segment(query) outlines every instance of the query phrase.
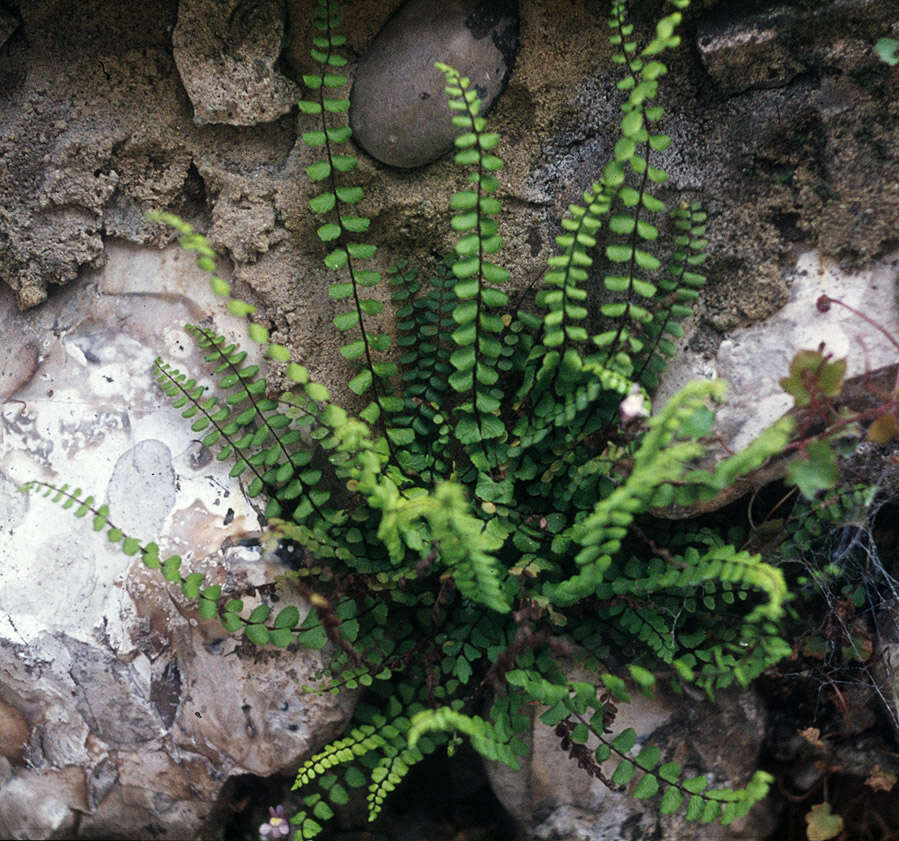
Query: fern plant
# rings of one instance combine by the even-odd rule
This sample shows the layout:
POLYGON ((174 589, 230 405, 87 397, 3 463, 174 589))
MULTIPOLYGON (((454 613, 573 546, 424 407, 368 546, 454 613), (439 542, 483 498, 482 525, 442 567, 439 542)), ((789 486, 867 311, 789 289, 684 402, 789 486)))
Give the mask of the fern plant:
MULTIPOLYGON (((711 788, 705 776, 691 777, 650 744, 635 754, 636 733, 615 728, 615 710, 635 689, 651 693, 658 672, 708 692, 749 681, 790 651, 776 628, 788 594, 780 570, 710 532, 683 529, 662 548, 652 540, 651 508, 711 497, 782 450, 791 435, 791 421, 778 422, 749 447, 707 470, 699 466, 725 386, 717 381, 690 383, 649 419, 649 396, 704 280, 706 217, 699 204, 683 202, 668 213, 654 190, 668 178, 658 159, 671 140, 656 128, 664 113, 656 100, 665 51, 679 44, 680 10, 661 18, 651 41, 640 50, 623 0, 613 1, 609 24, 624 97, 618 142, 601 178, 570 205, 534 306, 512 312, 501 255, 498 134, 488 131, 475 88, 453 68, 439 63, 455 128, 455 161, 467 174, 467 184, 449 199, 457 244, 436 275, 427 279, 401 260, 384 277, 376 270, 361 187, 354 185, 339 13, 333 0, 319 0, 312 54, 321 70, 303 77, 310 94, 299 106, 311 123, 302 140, 319 156, 306 170, 317 191, 309 202, 321 240, 344 358, 356 366, 348 386, 366 405, 354 418, 251 318, 248 332, 294 385, 276 401, 257 365, 246 365, 246 353, 209 329, 189 326, 217 380, 219 396, 209 395, 189 374, 157 359, 155 379, 220 459, 231 459, 250 496, 266 497, 267 540, 298 545, 302 564, 283 586, 299 587, 313 607, 305 618, 292 606, 273 616, 264 604, 251 611, 196 573, 182 574, 180 556, 161 559, 157 545, 126 536, 82 490, 29 483, 82 516, 93 513, 94 526, 196 600, 198 613, 262 646, 331 648, 330 667, 314 691, 365 690, 348 733, 305 762, 296 777, 305 805, 292 819, 298 840, 316 837, 351 788, 368 785, 369 817, 376 818, 387 795, 423 756, 465 735, 484 757, 518 767, 533 706, 587 773, 638 798, 657 797, 663 814, 684 809, 689 820, 731 822, 766 794, 771 778, 759 770, 743 788, 711 788), (598 273, 607 294, 598 313, 587 312, 587 286, 598 273), (389 295, 395 309, 395 333, 375 326, 389 295), (594 676, 590 682, 567 678, 576 665, 594 676)), ((214 253, 202 235, 177 218, 162 213, 237 315, 254 315, 215 271, 214 253)))

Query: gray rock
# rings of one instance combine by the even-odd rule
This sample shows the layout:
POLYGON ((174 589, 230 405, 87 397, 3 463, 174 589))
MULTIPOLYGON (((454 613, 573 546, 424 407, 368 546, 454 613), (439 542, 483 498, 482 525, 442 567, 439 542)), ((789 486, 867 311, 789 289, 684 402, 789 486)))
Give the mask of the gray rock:
POLYGON ((20 20, 10 12, 4 9, 0 9, 0 47, 2 47, 19 26, 20 20))
POLYGON ((35 344, 18 341, 14 341, 0 348, 0 400, 4 400, 29 380, 37 367, 37 349, 35 344))
POLYGON ((798 61, 790 41, 796 30, 797 18, 792 10, 781 8, 742 17, 734 17, 725 12, 705 18, 698 26, 696 36, 699 53, 708 72, 723 93, 732 94, 756 88, 775 88, 783 86, 804 69, 802 62, 798 61))
MULTIPOLYGON (((747 817, 728 826, 689 823, 679 814, 662 817, 653 801, 641 801, 622 793, 611 792, 602 782, 585 774, 560 748, 558 736, 538 720, 539 710, 534 713, 529 756, 523 759, 520 772, 492 762, 488 767, 489 778, 499 800, 520 825, 524 837, 531 840, 576 839, 580 841, 639 841, 649 838, 666 841, 754 841, 766 837, 774 825, 771 804, 760 802, 747 817)), ((615 732, 633 726, 639 741, 659 745, 664 761, 676 761, 693 776, 706 773, 713 787, 737 786, 746 781, 756 768, 765 733, 765 711, 760 697, 752 692, 721 692, 716 706, 703 699, 657 695, 651 700, 634 691, 631 704, 620 704, 614 727, 615 732)), ((618 763, 613 759, 603 764, 603 771, 610 777, 618 763)))
POLYGON ((886 709, 896 739, 899 740, 899 600, 895 597, 882 608, 878 616, 878 632, 877 647, 874 653, 872 674, 876 683, 877 694, 886 709))
POLYGON ((172 37, 175 61, 184 86, 194 108, 194 119, 197 124, 218 123, 240 126, 271 122, 289 111, 300 95, 296 85, 276 69, 284 34, 283 8, 279 0, 180 0, 178 12, 178 22, 172 37))
POLYGON ((356 139, 367 152, 381 162, 397 167, 408 168, 422 166, 438 158, 448 150, 456 133, 446 101, 444 76, 432 65, 441 60, 470 78, 486 110, 501 92, 511 70, 518 44, 518 20, 514 2, 507 0, 450 0, 440 4, 439 13, 432 0, 410 0, 391 17, 375 38, 360 62, 351 94, 350 122, 356 139))

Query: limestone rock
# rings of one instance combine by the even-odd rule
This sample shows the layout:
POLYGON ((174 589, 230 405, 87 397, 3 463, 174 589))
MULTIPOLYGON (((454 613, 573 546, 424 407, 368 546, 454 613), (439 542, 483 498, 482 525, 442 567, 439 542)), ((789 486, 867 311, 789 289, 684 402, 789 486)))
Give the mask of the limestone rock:
POLYGON ((178 22, 172 37, 175 62, 194 109, 194 119, 197 124, 216 123, 244 126, 273 121, 289 111, 299 97, 299 91, 294 83, 278 71, 277 66, 284 34, 281 0, 181 0, 178 9, 178 22))
POLYGON ((351 95, 350 121, 355 138, 368 153, 381 162, 397 167, 408 168, 421 166, 436 159, 448 150, 457 131, 452 125, 444 91, 444 75, 432 65, 441 60, 469 77, 487 109, 501 92, 511 70, 518 44, 518 20, 514 2, 510 0, 449 0, 441 5, 438 15, 431 0, 409 0, 388 21, 372 42, 359 64, 351 95))
POLYGON ((847 273, 812 250, 801 255, 787 278, 790 285, 790 301, 772 317, 757 325, 730 331, 722 340, 712 360, 699 353, 683 353, 674 360, 666 372, 655 402, 660 405, 685 382, 696 377, 721 377, 730 383, 727 401, 718 413, 716 430, 731 449, 742 449, 763 430, 791 408, 794 399, 779 386, 779 380, 788 374, 790 361, 799 349, 815 349, 824 341, 826 351, 838 358, 847 358, 847 376, 851 377, 897 363, 896 347, 879 331, 836 304, 826 314, 818 311, 816 301, 822 293, 839 299, 878 321, 891 336, 899 335, 899 253, 895 253, 876 263, 868 271, 847 273))
MULTIPOLYGON (((766 802, 759 803, 747 817, 728 826, 686 822, 680 814, 661 816, 655 804, 615 792, 585 773, 562 751, 553 729, 541 724, 536 711, 531 733, 530 756, 523 759, 520 772, 492 762, 487 768, 497 798, 518 821, 525 838, 542 841, 571 838, 580 841, 640 841, 649 837, 661 841, 752 841, 766 837, 773 826, 773 812, 766 802)), ((640 741, 657 745, 662 749, 662 761, 677 761, 691 776, 707 774, 713 787, 743 784, 756 768, 765 730, 765 710, 761 700, 754 692, 722 693, 717 707, 704 700, 660 696, 648 699, 634 691, 631 704, 620 704, 614 727, 616 732, 633 726, 640 741)), ((610 777, 618 763, 612 758, 602 768, 610 777)))
MULTIPOLYGON (((198 571, 252 608, 264 600, 257 588, 272 581, 281 568, 242 542, 259 531, 258 517, 226 465, 213 458, 151 380, 150 366, 157 353, 185 370, 202 373, 201 357, 180 325, 209 318, 219 332, 241 341, 243 330, 208 290, 207 278, 176 247, 156 253, 111 242, 105 268, 31 313, 18 314, 9 289, 0 299, 0 347, 24 348, 26 365, 9 381, 0 419, 0 681, 0 836, 12 838, 191 838, 209 835, 222 808, 223 787, 235 776, 287 773, 341 730, 351 713, 353 696, 309 696, 300 691, 322 665, 319 652, 257 649, 224 632, 217 622, 201 620, 181 592, 92 530, 90 518, 80 519, 39 496, 17 492, 20 482, 40 478, 85 488, 110 505, 112 522, 143 542, 157 539, 164 554, 181 553, 184 571, 198 571)), ((309 605, 282 588, 275 610, 294 602, 303 614, 309 605)))

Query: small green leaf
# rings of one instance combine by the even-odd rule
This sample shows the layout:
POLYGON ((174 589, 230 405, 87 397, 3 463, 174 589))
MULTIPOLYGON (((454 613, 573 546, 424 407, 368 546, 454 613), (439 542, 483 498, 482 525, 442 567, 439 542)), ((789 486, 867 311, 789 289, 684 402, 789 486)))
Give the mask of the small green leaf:
POLYGON ((833 488, 839 480, 840 473, 836 455, 827 441, 815 441, 807 446, 805 453, 793 460, 789 465, 787 471, 787 482, 797 486, 802 494, 810 500, 821 490, 833 488))
POLYGON ((354 360, 359 358, 364 354, 365 348, 365 343, 360 339, 340 348, 340 352, 343 357, 348 360, 354 360))
POLYGON ((328 223, 317 228, 317 234, 320 239, 325 242, 331 241, 339 238, 341 231, 340 225, 333 223, 328 223))
POLYGON ((881 61, 891 66, 896 66, 899 62, 899 40, 892 38, 888 38, 884 37, 879 39, 874 46, 874 52, 881 61))
POLYGON ((260 604, 251 613, 248 621, 252 623, 262 623, 267 619, 270 613, 270 608, 264 604, 260 604))
POLYGON ((326 141, 326 136, 324 131, 306 131, 308 132, 303 132, 301 136, 303 141, 306 145, 314 148, 319 147, 324 145, 326 141))
POLYGON ((330 284, 328 290, 329 295, 332 299, 339 300, 345 299, 353 294, 354 286, 351 282, 343 282, 330 284))
POLYGON ((201 617, 208 620, 216 617, 217 613, 217 605, 216 601, 205 598, 200 598, 198 605, 198 611, 201 617))
POLYGON ((243 628, 244 624, 243 620, 236 613, 224 613, 221 617, 222 626, 230 633, 233 633, 243 628))
POLYGON ((635 108, 625 115, 621 123, 621 128, 622 134, 626 137, 633 137, 639 133, 643 126, 643 119, 642 114, 639 110, 635 108))
POLYGON ((366 785, 368 781, 362 772, 356 767, 351 765, 348 768, 344 776, 344 781, 347 786, 351 788, 359 788, 366 785))
POLYGON ((639 267, 647 271, 654 271, 661 266, 660 260, 653 255, 639 249, 636 249, 634 253, 635 261, 639 267))
POLYGON ((474 208, 477 204, 477 194, 472 191, 465 191, 456 193, 452 196, 450 204, 451 208, 455 210, 468 210, 474 208))
POLYGON ((328 643, 327 635, 323 627, 319 623, 310 629, 300 631, 297 636, 297 641, 299 645, 314 650, 321 650, 328 643))
POLYGON ((624 759, 619 762, 611 778, 612 782, 618 785, 626 785, 630 782, 634 775, 634 765, 630 760, 624 759))
POLYGON ((651 774, 645 774, 635 788, 633 792, 633 796, 638 799, 645 799, 653 796, 658 792, 659 786, 657 778, 651 774))
POLYGON ((462 417, 456 425, 455 430, 455 434, 460 443, 467 445, 475 443, 481 440, 481 434, 474 416, 467 415, 462 417))
POLYGON ((648 771, 653 770, 658 763, 661 755, 661 751, 659 747, 655 745, 647 745, 641 751, 636 760, 636 764, 641 768, 648 771))
POLYGON ((336 249, 328 254, 324 259, 325 265, 332 270, 336 270, 342 268, 347 262, 348 258, 347 251, 342 247, 336 249))
POLYGON ((708 786, 708 779, 704 776, 705 775, 682 781, 682 786, 687 792, 695 795, 704 791, 708 786))
POLYGON ((319 181, 323 180, 329 176, 331 172, 331 165, 326 161, 319 161, 307 167, 306 172, 311 181, 319 181))
POLYGON ((612 746, 615 750, 621 753, 626 753, 636 744, 636 731, 632 728, 628 728, 619 733, 613 741, 612 746))
POLYGON ((668 786, 665 791, 659 804, 659 812, 664 815, 672 814, 680 808, 684 799, 682 792, 673 786, 668 786))
POLYGON ((626 262, 630 261, 633 254, 633 251, 629 245, 610 245, 606 247, 606 254, 609 259, 614 262, 626 262))
POLYGON ((668 762, 659 767, 657 773, 660 778, 666 782, 673 783, 677 781, 681 772, 680 765, 676 762, 668 762))
MULTIPOLYGON (((617 234, 624 235, 628 235, 633 231, 635 224, 634 217, 624 214, 615 214, 609 220, 609 229, 617 234)), ((627 248, 626 259, 630 259, 630 249, 625 246, 618 246, 627 248)))
POLYGON ((248 624, 244 630, 246 637, 257 646, 262 646, 270 643, 270 636, 268 630, 264 625, 258 624, 248 624))
POLYGON ((203 583, 204 577, 201 573, 191 573, 185 577, 181 584, 182 591, 187 599, 195 599, 199 597, 200 591, 200 585, 203 583))
POLYGON ((367 315, 373 316, 378 314, 382 311, 383 307, 382 303, 380 301, 373 299, 363 299, 359 301, 359 308, 367 315))
POLYGON ((359 312, 355 309, 339 315, 334 318, 333 321, 335 327, 342 332, 347 330, 356 325, 359 321, 359 312))
POLYGON ((294 642, 294 633, 291 629, 285 628, 276 628, 269 631, 269 641, 274 645, 280 648, 286 648, 294 642))
POLYGON ((348 386, 355 394, 360 395, 366 392, 372 386, 372 372, 367 368, 366 367, 348 382, 348 386))
POLYGON ((273 622, 273 627, 278 628, 285 628, 289 629, 295 627, 299 621, 299 611, 296 606, 290 605, 281 610, 276 616, 273 622))
POLYGON ((362 199, 364 193, 362 187, 337 187, 336 192, 337 198, 342 202, 349 204, 353 204, 356 203, 362 199))

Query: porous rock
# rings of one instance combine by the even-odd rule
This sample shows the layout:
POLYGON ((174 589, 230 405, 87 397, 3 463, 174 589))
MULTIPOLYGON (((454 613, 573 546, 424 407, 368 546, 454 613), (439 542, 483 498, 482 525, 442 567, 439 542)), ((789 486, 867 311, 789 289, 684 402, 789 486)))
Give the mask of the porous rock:
MULTIPOLYGON (((37 362, 13 381, 0 417, 0 674, 0 838, 194 838, 214 835, 228 781, 237 776, 285 774, 343 729, 352 710, 353 695, 318 697, 301 691, 323 665, 319 652, 257 649, 226 633, 217 622, 201 620, 181 591, 92 529, 90 516, 80 519, 49 500, 15 491, 20 482, 41 478, 84 488, 109 505, 112 523, 143 542, 158 540, 162 553, 183 555, 182 573, 199 572, 251 609, 264 601, 257 590, 282 570, 257 550, 242 545, 259 531, 259 518, 225 464, 217 461, 153 383, 149 367, 158 353, 183 370, 202 371, 201 357, 180 325, 201 321, 234 340, 241 329, 209 291, 207 279, 177 247, 155 252, 111 242, 105 267, 35 311, 17 313, 9 290, 3 291, 0 347, 36 348, 37 362)), ((309 605, 283 587, 274 610, 294 603, 303 615, 309 605)))
MULTIPOLYGON (((761 801, 748 816, 727 826, 687 822, 680 813, 661 817, 655 804, 612 791, 583 770, 562 750, 553 729, 539 722, 540 710, 535 710, 529 738, 530 755, 522 759, 519 772, 494 762, 488 765, 488 773, 498 799, 519 823, 524 838, 534 841, 573 839, 580 841, 640 841, 649 837, 661 841, 754 841, 768 836, 775 816, 769 803, 761 801)), ((761 698, 753 692, 722 692, 717 706, 705 700, 658 694, 651 700, 633 691, 630 704, 619 704, 614 724, 615 733, 632 726, 642 744, 654 744, 662 748, 662 761, 677 761, 689 777, 706 774, 712 787, 734 787, 746 782, 757 767, 765 729, 765 711, 761 698)), ((618 762, 613 758, 603 764, 603 771, 610 778, 618 762)), ((596 748, 595 739, 587 744, 596 748)))
POLYGON ((470 79, 483 103, 482 110, 487 110, 505 86, 518 46, 518 19, 514 0, 450 0, 440 4, 439 14, 430 0, 409 0, 388 21, 372 42, 359 64, 351 95, 350 121, 356 141, 374 158, 392 166, 405 168, 418 167, 435 160, 450 148, 457 129, 452 125, 446 102, 444 75, 433 66, 439 60, 454 67, 470 79))
POLYGON ((279 0, 180 0, 178 7, 178 21, 172 37, 175 62, 194 109, 194 119, 197 124, 218 123, 243 126, 272 121, 288 112, 299 97, 296 85, 276 69, 284 34, 283 3, 279 0))
POLYGON ((724 9, 710 15, 701 22, 696 32, 696 41, 703 64, 722 92, 731 94, 755 88, 774 88, 783 86, 804 69, 790 43, 796 34, 797 20, 789 8, 773 8, 762 13, 738 17, 724 9))

